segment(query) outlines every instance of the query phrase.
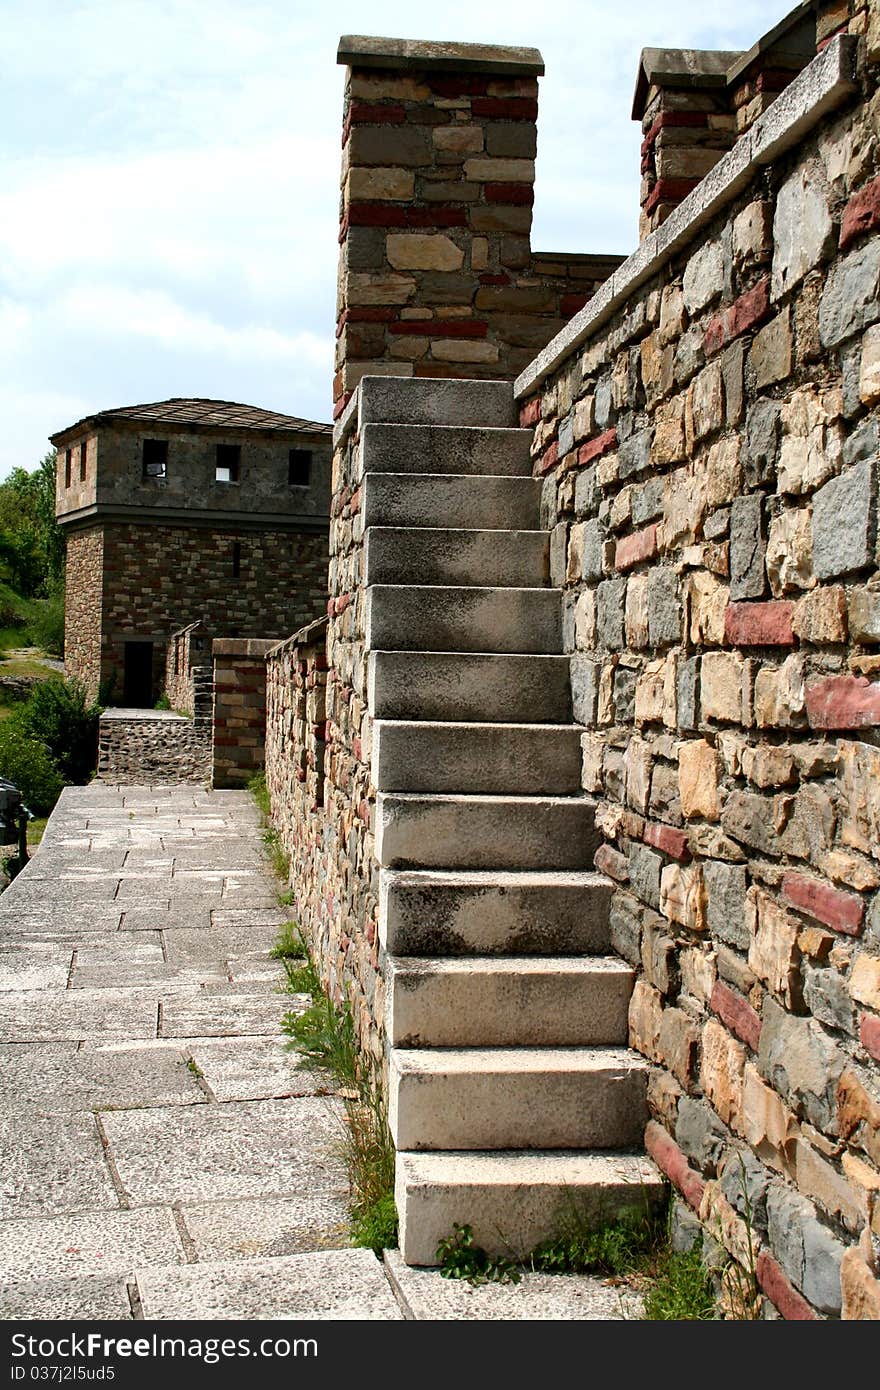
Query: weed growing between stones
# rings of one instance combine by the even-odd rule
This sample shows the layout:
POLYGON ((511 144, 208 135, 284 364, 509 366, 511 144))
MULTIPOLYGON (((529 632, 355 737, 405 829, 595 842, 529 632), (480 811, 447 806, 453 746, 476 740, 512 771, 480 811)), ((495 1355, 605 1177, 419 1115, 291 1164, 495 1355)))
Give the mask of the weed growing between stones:
POLYGON ((338 1009, 325 993, 301 931, 292 924, 282 934, 272 953, 284 961, 289 992, 309 995, 311 1002, 304 1011, 285 1015, 281 1027, 305 1065, 326 1072, 333 1081, 344 1107, 341 1153, 348 1173, 350 1188, 349 1210, 353 1245, 374 1249, 376 1254, 397 1244, 397 1214, 393 1198, 395 1151, 388 1126, 384 1098, 378 1079, 359 1054, 351 1011, 347 1003, 338 1009), (291 950, 296 932, 299 950, 291 950))
MULTIPOLYGON (((270 800, 265 775, 262 771, 250 778, 247 785, 249 790, 255 801, 264 823, 262 838, 273 874, 287 886, 290 878, 290 857, 284 848, 278 832, 270 823, 270 800)), ((286 887, 277 894, 280 906, 292 906, 293 896, 291 889, 286 887)))
POLYGON ((284 960, 291 959, 303 959, 308 955, 302 935, 296 923, 291 922, 284 925, 280 931, 278 939, 269 952, 271 958, 284 960))
POLYGON ((456 1222, 451 1235, 438 1243, 436 1258, 440 1266, 441 1276, 452 1279, 463 1279, 474 1286, 489 1282, 520 1283, 523 1271, 516 1261, 498 1256, 491 1256, 474 1242, 472 1228, 466 1224, 461 1225, 456 1222))

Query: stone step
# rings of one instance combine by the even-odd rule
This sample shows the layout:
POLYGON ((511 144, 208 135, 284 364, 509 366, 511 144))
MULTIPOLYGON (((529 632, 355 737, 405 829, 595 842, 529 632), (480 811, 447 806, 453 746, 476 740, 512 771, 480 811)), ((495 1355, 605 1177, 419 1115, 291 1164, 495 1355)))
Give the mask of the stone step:
POLYGON ((455 721, 566 723, 571 721, 570 663, 567 656, 393 651, 371 651, 368 659, 368 705, 373 718, 455 721))
POLYGON ((388 957, 386 1031, 392 1046, 400 1048, 535 1047, 626 1045, 628 1036, 628 1007, 636 972, 618 957, 558 957, 514 956, 441 959, 421 957, 388 957))
POLYGON ((540 500, 542 485, 540 480, 530 477, 395 473, 368 472, 364 478, 361 509, 364 528, 375 526, 530 530, 540 527, 540 500))
POLYGON ((561 652, 561 593, 557 589, 414 585, 374 585, 366 591, 366 643, 369 650, 402 650, 552 654, 561 652))
POLYGON ((648 1115, 646 1099, 648 1063, 627 1048, 503 1048, 391 1049, 389 1067, 389 1124, 398 1150, 617 1149, 641 1144, 648 1115))
POLYGON ((609 908, 613 885, 604 875, 588 872, 485 872, 381 869, 379 932, 381 945, 392 955, 461 956, 500 953, 542 955, 602 953, 609 949, 609 908))
POLYGON ((539 795, 551 790, 555 796, 577 794, 581 791, 581 728, 574 725, 447 723, 420 721, 375 721, 373 728, 372 753, 372 781, 377 790, 386 791, 539 795))
POLYGON ((395 527, 372 527, 365 533, 365 584, 404 585, 408 584, 493 587, 497 586, 538 587, 549 582, 549 533, 537 530, 520 531, 395 527))
POLYGON ((467 425, 465 421, 436 428, 413 421, 399 424, 387 423, 367 424, 361 434, 361 465, 364 473, 431 474, 502 476, 530 479, 532 472, 530 449, 533 435, 527 430, 467 425))
POLYGON ((399 1239, 401 1256, 408 1265, 436 1266, 438 1244, 453 1233, 454 1222, 471 1226, 475 1243, 492 1255, 523 1259, 543 1241, 553 1239, 573 1229, 589 1230, 629 1212, 645 1212, 662 1206, 666 1189, 661 1174, 648 1158, 615 1152, 525 1151, 516 1153, 494 1152, 397 1153, 395 1199, 400 1222, 399 1239))
POLYGON ((463 425, 515 426, 519 423, 511 383, 458 378, 400 378, 366 375, 359 384, 359 429, 372 422, 390 422, 434 426, 463 425))
POLYGON ((551 869, 587 869, 601 840, 595 826, 593 804, 584 797, 515 797, 398 793, 380 793, 377 798, 374 833, 376 859, 381 866, 396 868, 551 869))

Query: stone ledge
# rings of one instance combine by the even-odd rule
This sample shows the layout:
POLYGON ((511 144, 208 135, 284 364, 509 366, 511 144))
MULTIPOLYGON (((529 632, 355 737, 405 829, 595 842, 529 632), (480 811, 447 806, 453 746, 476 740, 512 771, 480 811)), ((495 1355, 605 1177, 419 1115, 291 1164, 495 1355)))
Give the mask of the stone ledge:
POLYGON ((541 53, 535 48, 447 42, 409 40, 373 36, 345 35, 340 38, 337 53, 337 63, 354 67, 393 70, 480 72, 501 75, 524 76, 539 76, 544 74, 545 68, 541 53))
POLYGON ((529 395, 572 353, 598 331, 644 282, 653 277, 676 253, 693 240, 700 229, 750 183, 757 171, 802 139, 826 114, 856 90, 854 71, 856 39, 840 34, 801 72, 659 228, 649 236, 514 382, 514 395, 518 400, 529 395))
POLYGON ((213 657, 228 657, 247 658, 255 660, 262 660, 266 655, 277 643, 277 638, 265 639, 228 639, 214 639, 212 646, 213 657))

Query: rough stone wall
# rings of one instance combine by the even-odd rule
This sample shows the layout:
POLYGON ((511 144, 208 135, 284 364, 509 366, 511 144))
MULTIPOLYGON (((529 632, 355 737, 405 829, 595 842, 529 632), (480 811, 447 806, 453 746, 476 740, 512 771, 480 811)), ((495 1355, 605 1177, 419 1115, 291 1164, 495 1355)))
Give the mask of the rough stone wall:
POLYGON ((164 689, 173 710, 189 715, 199 725, 210 726, 213 715, 213 666, 210 656, 210 643, 200 622, 195 622, 173 634, 169 641, 166 654, 165 684, 164 689))
POLYGON ((274 644, 271 640, 243 639, 215 639, 213 643, 213 787, 230 788, 245 786, 251 777, 263 769, 265 759, 266 701, 266 653, 274 644))
POLYGON ((536 50, 489 49, 474 45, 444 46, 357 38, 341 41, 339 61, 349 63, 345 93, 334 418, 339 415, 363 374, 513 378, 617 266, 621 258, 533 254, 530 247, 539 74, 544 66, 536 50))
POLYGON ((72 533, 67 539, 66 554, 65 638, 64 645, 65 672, 67 677, 80 679, 85 683, 91 697, 97 696, 101 675, 101 651, 103 534, 100 529, 72 533))
MULTIPOLYGON (((207 630, 233 636, 278 638, 324 611, 326 600, 326 534, 322 532, 254 531, 245 527, 224 529, 128 523, 108 524, 70 535, 68 544, 79 557, 82 537, 96 537, 86 578, 76 580, 72 596, 77 603, 90 584, 96 586, 89 603, 99 606, 101 637, 101 663, 98 675, 94 637, 77 657, 78 666, 97 689, 98 679, 117 674, 116 697, 121 698, 124 669, 124 642, 129 637, 155 640, 157 693, 165 668, 164 643, 181 624, 202 619, 207 630), (240 575, 233 576, 234 546, 240 546, 240 575), (95 557, 103 554, 103 568, 95 557)), ((82 620, 75 616, 67 619, 76 641, 81 644, 82 620)))
POLYGON ((154 716, 145 715, 135 720, 103 716, 99 724, 98 764, 95 780, 120 784, 171 784, 184 783, 211 784, 211 746, 209 734, 190 720, 158 713, 154 716))
POLYGON ((630 1014, 631 1041, 653 1064, 647 1146, 681 1192, 680 1227, 693 1223, 743 1263, 747 1240, 744 1189, 748 1192, 766 1315, 880 1317, 880 714, 880 584, 877 519, 880 424, 880 14, 875 2, 846 11, 858 54, 858 90, 804 136, 796 118, 822 84, 811 65, 753 130, 723 210, 706 200, 633 258, 631 295, 572 337, 519 381, 523 423, 535 424, 535 474, 544 478, 544 517, 552 529, 552 581, 565 587, 565 634, 572 665, 576 720, 583 724, 583 787, 596 798, 605 841, 595 861, 614 881, 614 946, 639 972, 630 1014))

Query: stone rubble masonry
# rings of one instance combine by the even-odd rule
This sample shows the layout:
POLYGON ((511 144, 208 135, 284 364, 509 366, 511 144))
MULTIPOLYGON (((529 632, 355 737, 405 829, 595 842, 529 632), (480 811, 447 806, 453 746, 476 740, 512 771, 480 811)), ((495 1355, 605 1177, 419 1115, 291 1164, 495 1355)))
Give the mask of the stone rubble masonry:
POLYGON ((343 121, 334 418, 338 417, 363 374, 513 378, 616 269, 622 257, 533 252, 530 243, 537 130, 538 76, 545 70, 538 50, 416 43, 356 37, 341 39, 337 60, 347 67, 343 121))
POLYGON ((103 716, 99 722, 97 781, 118 784, 138 784, 169 783, 210 785, 212 773, 210 729, 196 724, 192 719, 170 716, 161 712, 143 712, 132 718, 119 718, 112 714, 103 716))
POLYGON ((534 430, 533 473, 543 480, 542 514, 553 539, 554 581, 563 587, 577 720, 583 724, 584 782, 606 839, 594 862, 612 881, 612 941, 638 972, 630 1012, 630 1040, 653 1064, 647 1148, 712 1238, 741 1263, 742 1173, 749 1191, 764 1314, 794 1319, 880 1317, 880 586, 877 509, 880 444, 880 126, 880 6, 876 0, 815 5, 777 39, 815 44, 782 72, 776 39, 744 55, 705 56, 646 50, 636 96, 643 122, 643 243, 580 317, 551 342, 516 384, 521 423, 534 430))
POLYGON ((213 773, 212 785, 216 788, 244 787, 253 776, 265 767, 266 698, 266 654, 277 644, 271 639, 215 639, 212 645, 213 669, 213 711, 212 715, 213 773))

